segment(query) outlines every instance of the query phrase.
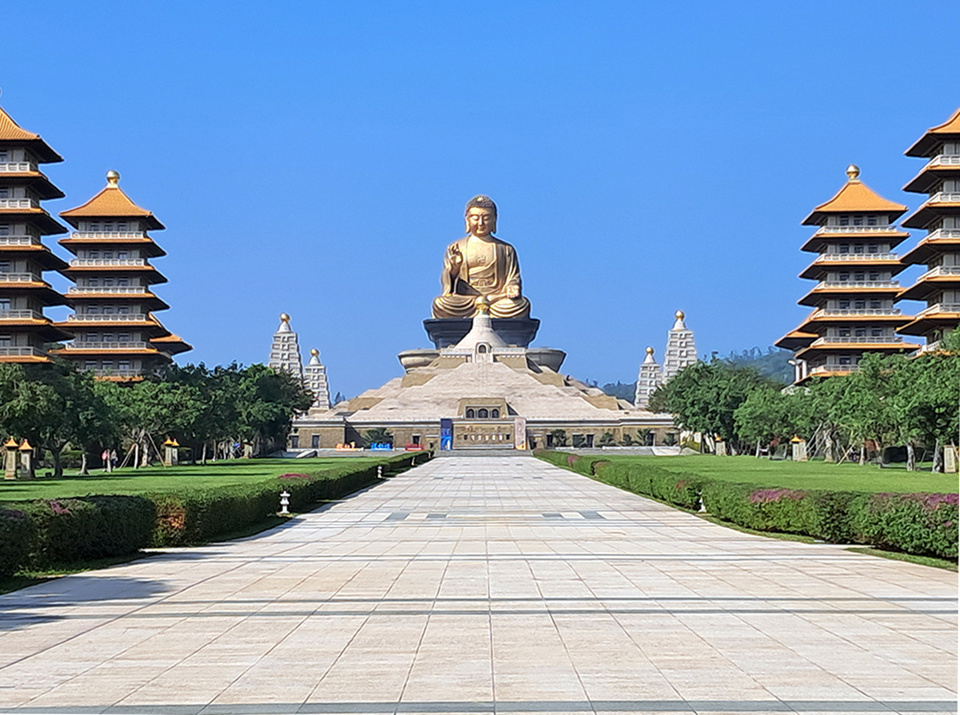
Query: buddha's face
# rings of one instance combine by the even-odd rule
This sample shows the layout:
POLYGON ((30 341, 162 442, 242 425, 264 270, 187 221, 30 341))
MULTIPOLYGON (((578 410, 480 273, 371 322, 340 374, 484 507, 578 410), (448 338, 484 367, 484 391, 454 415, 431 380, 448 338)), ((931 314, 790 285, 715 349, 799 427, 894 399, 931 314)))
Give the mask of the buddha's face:
POLYGON ((491 235, 496 229, 496 215, 492 209, 487 208, 471 207, 466 214, 466 228, 469 233, 477 237, 486 237, 491 235))

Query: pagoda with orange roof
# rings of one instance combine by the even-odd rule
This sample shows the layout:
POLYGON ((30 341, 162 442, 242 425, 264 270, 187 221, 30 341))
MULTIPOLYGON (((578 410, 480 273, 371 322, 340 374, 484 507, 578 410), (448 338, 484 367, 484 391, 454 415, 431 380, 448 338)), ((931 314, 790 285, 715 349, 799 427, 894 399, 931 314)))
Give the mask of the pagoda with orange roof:
POLYGON ((801 250, 818 254, 801 276, 818 282, 798 303, 814 308, 801 325, 775 343, 780 347, 795 351, 795 380, 798 385, 811 378, 848 373, 855 370, 862 355, 868 352, 894 353, 914 349, 894 333, 911 319, 893 307, 901 288, 893 277, 906 267, 891 250, 910 235, 893 224, 906 210, 905 206, 884 199, 860 181, 860 169, 852 164, 847 170, 848 181, 833 198, 817 207, 801 224, 818 228, 801 250))
POLYGON ((925 337, 926 343, 920 351, 936 349, 944 333, 960 325, 960 107, 947 122, 927 130, 921 138, 905 152, 907 156, 927 158, 927 162, 915 178, 904 187, 905 191, 928 194, 928 199, 902 222, 905 227, 925 230, 927 234, 917 246, 903 256, 903 264, 924 264, 927 268, 914 285, 900 292, 897 300, 922 300, 927 304, 912 321, 899 329, 902 334, 925 337))
POLYGON ((76 312, 59 326, 67 328, 77 336, 74 342, 58 352, 64 357, 76 362, 79 368, 92 371, 101 379, 136 380, 171 362, 174 354, 190 350, 191 346, 165 328, 152 313, 170 307, 152 292, 152 286, 166 281, 149 260, 166 255, 147 233, 151 230, 161 230, 165 227, 152 213, 136 205, 119 187, 119 173, 107 172, 107 186, 86 203, 76 208, 61 212, 60 216, 77 230, 59 242, 76 256, 63 273, 77 284, 67 292, 68 301, 76 312))
POLYGON ((42 236, 65 233, 65 229, 42 208, 41 201, 65 196, 39 169, 41 164, 61 162, 62 158, 38 135, 22 128, 0 107, 0 362, 33 363, 49 362, 46 344, 70 339, 71 335, 53 324, 43 313, 45 307, 65 304, 64 298, 43 279, 44 271, 61 271, 67 265, 42 243, 42 236))

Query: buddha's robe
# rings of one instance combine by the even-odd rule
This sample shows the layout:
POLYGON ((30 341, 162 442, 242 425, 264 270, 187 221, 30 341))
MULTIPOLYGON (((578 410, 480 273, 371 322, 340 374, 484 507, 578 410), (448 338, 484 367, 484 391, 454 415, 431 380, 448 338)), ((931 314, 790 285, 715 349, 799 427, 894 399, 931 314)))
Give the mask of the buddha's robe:
POLYGON ((434 300, 432 312, 434 318, 471 318, 476 314, 476 297, 485 296, 490 300, 490 315, 494 318, 519 318, 528 317, 530 309, 529 301, 521 295, 514 298, 508 297, 507 291, 512 285, 521 290, 520 271, 515 249, 509 244, 493 237, 485 239, 468 236, 449 245, 445 255, 443 272, 441 276, 442 294, 434 300), (458 265, 456 259, 457 255, 461 259, 458 265))

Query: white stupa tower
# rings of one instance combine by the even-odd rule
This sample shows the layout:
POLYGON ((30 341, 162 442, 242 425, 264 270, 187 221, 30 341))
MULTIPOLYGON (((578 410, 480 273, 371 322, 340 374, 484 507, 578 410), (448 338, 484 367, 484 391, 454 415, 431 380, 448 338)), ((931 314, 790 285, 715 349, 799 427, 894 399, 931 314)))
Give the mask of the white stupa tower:
POLYGON ((657 388, 662 383, 661 366, 655 361, 654 354, 654 349, 651 347, 646 347, 646 356, 640 367, 637 381, 634 405, 639 408, 646 409, 649 403, 650 397, 657 388))
POLYGON ((277 370, 286 372, 303 382, 304 374, 297 335, 290 326, 290 316, 283 312, 280 316, 281 323, 278 330, 274 333, 268 366, 277 370))
POLYGON ((682 310, 678 310, 675 315, 676 319, 674 326, 668 333, 667 343, 663 367, 663 378, 664 382, 672 377, 683 368, 698 361, 693 332, 684 323, 685 314, 682 310))
POLYGON ((313 392, 315 398, 312 408, 325 410, 330 408, 330 398, 325 365, 320 361, 319 350, 314 348, 310 350, 311 358, 308 364, 303 370, 305 383, 306 387, 313 392))

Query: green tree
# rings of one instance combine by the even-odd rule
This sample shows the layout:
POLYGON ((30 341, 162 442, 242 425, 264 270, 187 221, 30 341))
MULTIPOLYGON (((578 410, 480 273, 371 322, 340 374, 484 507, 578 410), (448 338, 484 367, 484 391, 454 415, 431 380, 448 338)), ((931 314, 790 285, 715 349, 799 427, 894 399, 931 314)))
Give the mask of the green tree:
POLYGON ((94 380, 90 373, 76 371, 71 363, 57 358, 50 364, 30 365, 0 364, 0 424, 7 433, 26 438, 36 449, 49 451, 53 464, 55 478, 63 475, 61 456, 64 448, 72 442, 81 445, 87 440, 93 440, 98 433, 109 434, 115 427, 111 422, 113 415, 94 389, 94 380))
POLYGON ((684 368, 654 392, 650 402, 650 410, 656 412, 668 412, 674 415, 679 425, 688 430, 721 437, 736 451, 742 451, 742 438, 738 431, 734 413, 753 391, 762 388, 770 388, 780 384, 774 380, 761 377, 753 368, 734 366, 720 359, 715 359, 709 363, 698 362, 684 368))

